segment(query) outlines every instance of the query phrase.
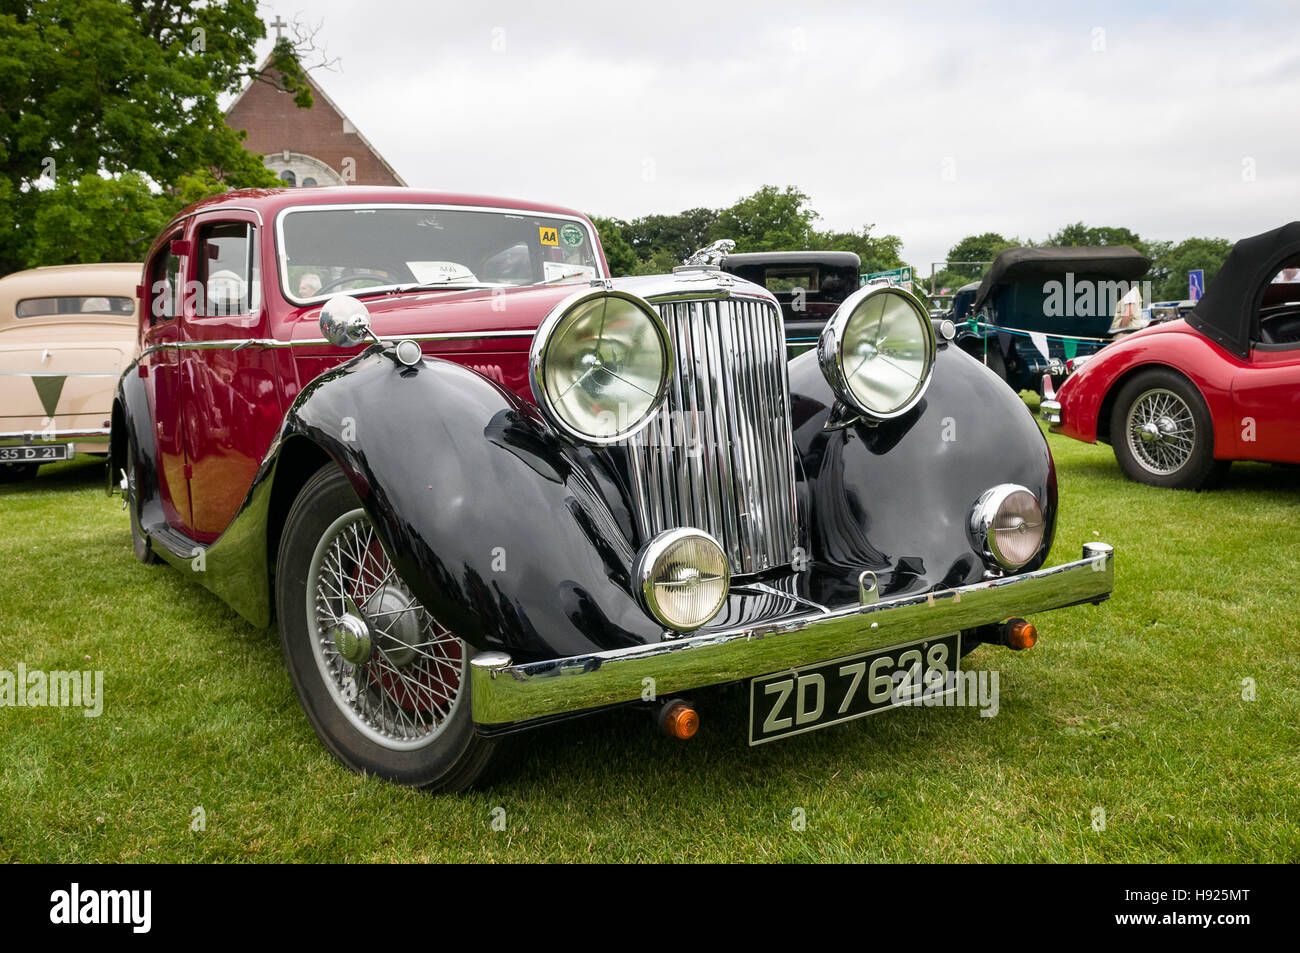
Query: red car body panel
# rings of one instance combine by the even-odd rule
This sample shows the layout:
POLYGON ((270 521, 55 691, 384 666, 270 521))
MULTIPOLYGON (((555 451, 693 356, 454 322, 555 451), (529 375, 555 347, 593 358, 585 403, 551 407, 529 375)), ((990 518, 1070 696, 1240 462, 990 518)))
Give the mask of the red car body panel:
POLYGON ((1207 404, 1214 425, 1214 458, 1225 460, 1253 460, 1300 463, 1300 350, 1253 349, 1245 361, 1190 327, 1184 319, 1148 328, 1108 347, 1066 380, 1056 396, 1061 406, 1061 422, 1052 426, 1052 431, 1089 443, 1109 442, 1109 414, 1114 395, 1131 374, 1145 368, 1164 367, 1175 370, 1195 385, 1207 404))
MULTIPOLYGON (((262 302, 254 315, 205 317, 187 300, 175 319, 141 321, 139 374, 145 378, 157 443, 160 489, 167 523, 203 544, 217 540, 239 509, 295 398, 309 381, 365 349, 341 349, 322 341, 319 325, 320 304, 301 306, 287 299, 281 287, 275 230, 278 214, 289 208, 316 205, 403 203, 517 210, 577 218, 587 226, 603 276, 609 271, 594 225, 583 214, 561 207, 490 197, 401 189, 350 187, 326 189, 243 190, 212 197, 188 207, 150 248, 140 294, 142 317, 151 306, 149 266, 175 239, 196 250, 200 227, 215 222, 247 222, 257 227, 262 302), (203 346, 242 341, 245 346, 203 346)), ((423 351, 467 366, 531 402, 527 364, 532 335, 550 309, 576 290, 573 283, 505 289, 363 294, 372 316, 372 330, 381 338, 420 337, 423 351)), ((197 279, 196 254, 186 251, 180 279, 189 283, 197 279)))

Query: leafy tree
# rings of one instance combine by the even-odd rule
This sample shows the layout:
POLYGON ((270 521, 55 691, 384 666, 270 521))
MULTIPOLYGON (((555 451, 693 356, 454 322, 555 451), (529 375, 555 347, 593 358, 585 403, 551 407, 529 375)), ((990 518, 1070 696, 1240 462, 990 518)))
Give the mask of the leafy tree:
POLYGON ((1188 271, 1203 268, 1207 285, 1217 273, 1232 248, 1232 243, 1226 239, 1214 238, 1189 238, 1165 250, 1157 260, 1157 266, 1152 269, 1153 294, 1155 300, 1181 300, 1188 296, 1188 271))
POLYGON ((29 227, 26 265, 37 265, 118 260, 142 260, 149 244, 176 211, 176 203, 172 196, 153 192, 145 178, 131 171, 116 178, 106 178, 91 172, 75 182, 63 182, 41 195, 29 227))
POLYGON ((1137 234, 1128 228, 1103 226, 1099 227, 1091 227, 1079 222, 1065 226, 1046 240, 1045 244, 1051 246, 1120 246, 1127 245, 1145 253, 1145 244, 1137 234))
POLYGON ((867 224, 858 232, 814 232, 808 248, 816 250, 850 251, 857 253, 861 260, 861 273, 869 273, 895 269, 905 264, 901 258, 902 238, 895 235, 872 236, 870 232, 874 225, 867 224))
MULTIPOLYGON (((88 260, 129 257, 139 245, 133 234, 150 219, 155 202, 143 198, 142 185, 154 196, 170 192, 173 206, 182 181, 207 184, 213 189, 274 184, 274 176, 242 145, 242 135, 227 127, 217 100, 254 74, 253 47, 266 34, 254 0, 131 0, 0 0, 0 193, 9 208, 0 222, 0 273, 41 259, 35 248, 51 249, 58 234, 70 239, 73 251, 63 248, 60 257, 88 260), (135 200, 143 207, 109 232, 127 243, 115 245, 103 238, 71 234, 79 212, 52 206, 87 201, 96 208, 87 214, 99 222, 108 209, 135 200), (101 172, 119 182, 108 188, 93 180, 101 172), (42 222, 42 239, 23 225, 42 222)), ((280 81, 301 104, 309 99, 290 39, 279 41, 273 60, 287 75, 280 81)))
POLYGON ((673 215, 648 215, 623 224, 620 229, 641 262, 649 261, 659 251, 665 251, 675 258, 675 264, 679 264, 692 253, 710 242, 709 234, 720 213, 712 209, 696 208, 673 215))
POLYGON ((596 228, 612 275, 616 277, 631 274, 639 262, 635 252, 624 236, 623 228, 628 224, 617 219, 593 217, 592 221, 596 228))
POLYGON ((710 230, 710 241, 725 238, 736 240, 736 252, 751 252, 808 249, 814 238, 814 223, 821 217, 808 206, 809 196, 794 187, 779 188, 765 185, 751 195, 741 198, 732 206, 718 212, 716 221, 710 230))

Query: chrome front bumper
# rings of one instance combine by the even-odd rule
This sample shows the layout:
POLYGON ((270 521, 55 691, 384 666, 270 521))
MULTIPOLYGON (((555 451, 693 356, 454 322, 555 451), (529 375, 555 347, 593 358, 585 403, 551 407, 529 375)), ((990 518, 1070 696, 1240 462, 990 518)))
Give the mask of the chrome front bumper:
POLYGON ((643 699, 726 683, 929 637, 1000 622, 1009 618, 1107 599, 1114 586, 1114 554, 1111 546, 1097 542, 1084 544, 1082 560, 952 589, 803 614, 772 624, 693 635, 649 645, 539 662, 515 664, 504 653, 484 652, 470 659, 473 721, 486 730, 643 699))

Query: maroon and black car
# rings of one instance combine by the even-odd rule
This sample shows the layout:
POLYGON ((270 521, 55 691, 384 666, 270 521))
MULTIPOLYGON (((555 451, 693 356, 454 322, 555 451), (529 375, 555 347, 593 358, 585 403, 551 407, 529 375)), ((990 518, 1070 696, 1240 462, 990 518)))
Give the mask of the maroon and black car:
POLYGON ((700 724, 692 693, 717 684, 749 681, 748 740, 755 745, 956 690, 962 656, 981 641, 1027 649, 1037 636, 1023 615, 1107 598, 1113 583, 1111 548, 1091 542, 1077 560, 1046 568, 1056 517, 1056 474, 1042 433, 1022 403, 990 372, 937 334, 917 299, 890 288, 862 289, 843 298, 812 351, 787 362, 783 314, 769 289, 701 264, 668 275, 612 281, 592 223, 580 213, 539 203, 420 191, 359 188, 237 191, 192 206, 169 224, 149 250, 140 289, 139 356, 122 375, 113 408, 111 450, 140 560, 162 558, 206 585, 254 624, 278 623, 284 658, 303 707, 323 742, 347 766, 405 783, 454 790, 468 786, 499 753, 504 734, 628 702, 649 707, 674 737, 688 737, 700 724))

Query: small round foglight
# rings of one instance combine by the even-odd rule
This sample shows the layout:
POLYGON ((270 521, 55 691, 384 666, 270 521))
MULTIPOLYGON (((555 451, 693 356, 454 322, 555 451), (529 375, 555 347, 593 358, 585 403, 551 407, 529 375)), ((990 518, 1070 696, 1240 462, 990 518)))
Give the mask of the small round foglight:
POLYGON ((1045 523, 1041 506, 1035 495, 1023 486, 1012 484, 1001 484, 986 491, 976 502, 971 514, 970 529, 973 540, 984 557, 1007 569, 1017 569, 1026 564, 1038 554, 1044 537, 1045 523))
POLYGON ((530 354, 531 388, 539 406, 560 430, 586 443, 607 444, 627 438, 648 424, 661 404, 672 372, 672 345, 658 312, 647 301, 630 293, 600 289, 577 292, 557 305, 544 319, 534 339, 530 354))
POLYGON ((646 545, 636 562, 635 579, 644 606, 651 615, 669 628, 679 631, 688 631, 704 625, 716 615, 727 599, 730 581, 730 570, 727 558, 720 545, 712 536, 695 529, 674 529, 660 534, 646 545))
POLYGON ((844 301, 824 327, 818 343, 818 358, 824 376, 841 402, 879 421, 894 418, 906 413, 921 399, 931 379, 936 350, 935 328, 931 319, 914 295, 894 286, 868 286, 853 293, 844 301))

